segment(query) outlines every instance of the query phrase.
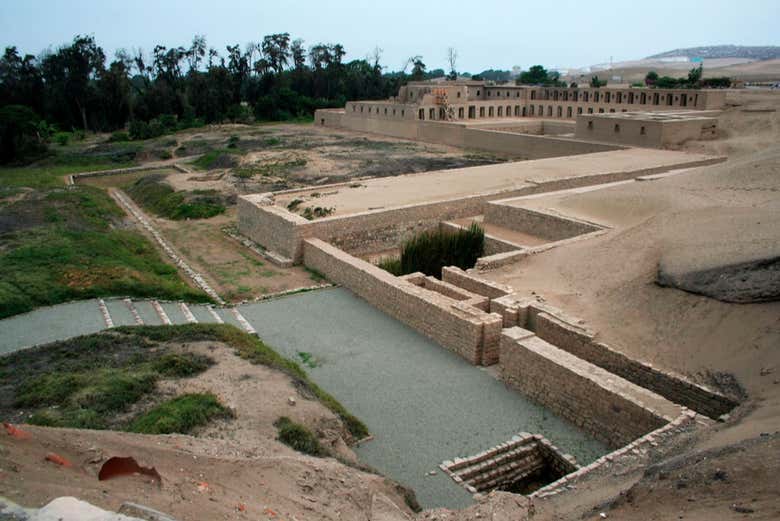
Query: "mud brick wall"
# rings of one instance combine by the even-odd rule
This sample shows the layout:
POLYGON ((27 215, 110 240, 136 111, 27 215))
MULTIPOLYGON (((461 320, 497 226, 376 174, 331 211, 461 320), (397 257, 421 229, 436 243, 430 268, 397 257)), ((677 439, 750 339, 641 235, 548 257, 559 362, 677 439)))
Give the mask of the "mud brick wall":
POLYGON ((301 256, 301 236, 308 222, 302 217, 270 204, 264 206, 261 202, 263 195, 238 196, 238 228, 240 233, 269 250, 294 260, 301 256))
POLYGON ((511 287, 474 276, 455 266, 451 266, 442 268, 442 280, 476 294, 485 296, 491 299, 502 297, 513 291, 511 287))
MULTIPOLYGON (((521 246, 510 242, 490 235, 489 233, 484 233, 484 249, 483 256, 489 256, 497 254, 516 251, 523 247, 521 246)), ((466 227, 450 222, 440 222, 440 229, 443 231, 452 232, 456 232, 460 230, 466 229, 466 227)))
POLYGON ((304 262, 306 266, 318 271, 334 282, 346 287, 382 311, 406 324, 448 349, 477 365, 497 357, 501 326, 501 317, 477 309, 472 306, 420 287, 353 256, 319 239, 306 239, 304 243, 304 262))
POLYGON ((484 208, 484 218, 485 222, 505 227, 517 231, 540 237, 549 241, 556 241, 599 230, 600 227, 577 220, 564 218, 554 215, 514 206, 510 206, 499 202, 487 202, 484 208))
POLYGON ((470 305, 480 310, 488 312, 490 305, 490 301, 488 297, 472 293, 462 288, 431 276, 427 276, 419 272, 402 276, 400 278, 428 290, 436 292, 453 299, 470 305))
POLYGON ((613 448, 621 447, 671 421, 648 408, 631 397, 650 392, 564 351, 519 328, 512 328, 505 331, 501 338, 500 372, 503 380, 530 398, 570 421, 613 448))
POLYGON ((602 343, 596 342, 592 333, 561 320, 545 312, 535 314, 533 330, 539 337, 591 363, 618 375, 638 385, 651 390, 673 402, 678 403, 714 419, 736 407, 736 402, 718 393, 688 381, 683 376, 666 373, 640 361, 630 358, 602 343))

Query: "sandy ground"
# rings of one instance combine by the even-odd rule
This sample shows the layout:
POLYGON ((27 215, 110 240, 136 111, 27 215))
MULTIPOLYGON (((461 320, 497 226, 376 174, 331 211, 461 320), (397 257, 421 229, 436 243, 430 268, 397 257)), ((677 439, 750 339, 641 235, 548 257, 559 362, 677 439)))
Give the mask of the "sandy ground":
MULTIPOLYGON (((237 146, 230 155, 234 165, 201 172, 188 179, 205 187, 218 189, 224 192, 253 193, 347 181, 367 177, 381 177, 505 161, 503 157, 442 145, 432 144, 311 125, 289 124, 257 125, 223 125, 181 135, 179 144, 186 148, 186 153, 207 150, 224 150, 231 135, 238 138, 237 146)), ((177 188, 193 188, 188 184, 180 184, 177 188)))
POLYGON ((123 501, 137 502, 164 512, 180 520, 225 519, 365 519, 380 510, 391 512, 395 519, 403 518, 401 512, 409 512, 395 485, 380 476, 366 473, 345 465, 332 458, 315 458, 300 454, 276 441, 275 419, 283 415, 306 425, 316 433, 324 444, 347 460, 355 457, 342 439, 343 427, 333 413, 317 402, 300 394, 288 376, 264 366, 253 365, 237 357, 229 347, 216 342, 201 342, 173 347, 206 354, 217 363, 201 375, 184 380, 164 382, 156 399, 188 392, 211 391, 236 413, 235 419, 215 422, 191 436, 180 435, 150 436, 127 433, 22 426, 32 437, 26 440, 15 439, 4 432, 0 435, 0 495, 26 506, 41 506, 57 496, 73 495, 107 509, 117 510, 123 501), (97 474, 103 462, 111 456, 132 456, 144 466, 153 466, 163 479, 160 485, 140 476, 98 481, 97 474), (48 453, 55 453, 69 461, 72 466, 59 466, 44 459, 48 453))
POLYGON ((644 149, 629 149, 580 155, 575 158, 568 157, 552 158, 434 172, 423 175, 401 176, 364 181, 361 186, 330 189, 313 198, 311 192, 288 194, 276 197, 276 205, 286 206, 294 199, 306 199, 307 203, 335 209, 334 215, 345 215, 373 209, 394 207, 432 201, 440 201, 480 193, 531 187, 533 183, 576 176, 613 173, 654 168, 673 168, 683 166, 687 163, 711 159, 706 155, 644 149))
MULTIPOLYGON (((685 373, 698 382, 713 384, 712 374, 732 374, 749 394, 739 418, 700 442, 697 448, 717 450, 731 444, 748 443, 780 429, 780 302, 753 304, 729 304, 654 284, 659 259, 683 248, 697 250, 687 257, 693 265, 709 265, 766 252, 780 253, 780 123, 778 112, 744 113, 735 105, 724 113, 722 141, 689 143, 686 148, 709 152, 730 152, 730 161, 653 181, 626 183, 601 190, 537 198, 526 204, 613 226, 614 230, 602 236, 569 244, 530 257, 516 264, 482 274, 487 278, 509 284, 524 293, 535 292, 552 304, 584 319, 604 342, 664 369, 685 373)), ((696 520, 713 515, 705 503, 693 504, 682 492, 654 489, 646 483, 639 488, 645 499, 620 507, 627 520, 655 505, 665 505, 648 519, 668 519, 674 509, 697 510, 696 520)), ((748 502, 750 490, 770 484, 778 467, 776 448, 751 444, 749 461, 723 459, 723 464, 735 468, 743 483, 751 471, 756 476, 752 487, 734 489, 748 502)), ((748 91, 733 101, 780 107, 780 93, 757 95, 748 91)), ((717 504, 724 519, 739 513, 723 514, 723 502, 734 497, 713 498, 716 489, 705 487, 700 493, 717 504)), ((775 494, 773 515, 777 513, 778 498, 775 494)))

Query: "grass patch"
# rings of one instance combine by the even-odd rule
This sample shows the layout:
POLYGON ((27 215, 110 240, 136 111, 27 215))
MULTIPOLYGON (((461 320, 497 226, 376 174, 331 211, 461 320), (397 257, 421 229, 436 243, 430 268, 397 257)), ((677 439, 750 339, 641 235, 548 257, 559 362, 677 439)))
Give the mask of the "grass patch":
POLYGON ((192 165, 201 170, 210 170, 228 168, 233 168, 238 164, 235 155, 242 153, 236 148, 230 148, 228 149, 212 150, 204 154, 192 163, 192 165))
POLYGON ((61 187, 65 185, 64 176, 78 173, 130 167, 135 165, 130 161, 115 162, 108 159, 86 160, 72 162, 68 159, 62 160, 51 159, 37 163, 31 166, 12 168, 0 168, 0 188, 13 188, 26 187, 36 189, 41 189, 61 187))
POLYGON ((163 177, 159 175, 149 175, 141 178, 125 189, 127 193, 140 205, 157 215, 171 220, 198 219, 210 218, 225 212, 227 200, 215 190, 176 191, 169 185, 163 181, 163 177))
POLYGON ((30 423, 48 426, 99 429, 125 427, 120 418, 134 403, 155 392, 157 381, 162 378, 178 378, 192 376, 205 370, 214 362, 206 356, 190 353, 178 353, 138 336, 101 333, 77 338, 15 353, 0 358, 0 372, 3 376, 0 385, 0 415, 10 418, 17 414, 30 423))
POLYGON ((378 266, 395 275, 403 275, 416 272, 420 272, 441 279, 442 268, 446 266, 456 266, 462 269, 472 268, 484 251, 484 231, 475 222, 467 229, 460 229, 454 233, 447 231, 424 232, 408 240, 402 245, 400 257, 383 259, 379 262, 378 266))
POLYGON ((0 207, 0 274, 0 318, 28 311, 40 306, 57 304, 71 300, 117 295, 209 302, 207 294, 186 285, 172 265, 165 263, 151 243, 139 233, 115 227, 124 214, 103 190, 85 185, 28 193, 23 199, 0 207))
POLYGON ((327 451, 322 447, 314 434, 305 426, 292 421, 287 417, 280 417, 274 424, 278 430, 278 440, 295 450, 313 456, 322 456, 327 454, 327 451))
POLYGON ((309 278, 316 283, 327 282, 327 278, 323 274, 316 270, 308 267, 304 267, 304 270, 309 274, 309 278))
POLYGON ((220 403, 215 395, 208 393, 200 394, 186 394, 172 399, 161 404, 142 414, 131 423, 127 430, 138 433, 151 434, 190 433, 197 427, 204 425, 215 418, 233 417, 232 412, 220 403))
POLYGON ((268 177, 272 176, 277 177, 285 177, 293 170, 301 168, 307 164, 307 160, 303 158, 293 160, 261 163, 253 164, 239 167, 234 169, 234 176, 244 179, 252 178, 257 175, 268 177))
POLYGON ((280 355, 256 337, 246 334, 235 327, 225 324, 186 324, 175 326, 140 326, 115 328, 114 331, 136 335, 148 341, 163 342, 175 340, 181 342, 189 342, 210 340, 223 342, 235 348, 239 356, 253 363, 265 365, 279 370, 291 377, 299 388, 315 397, 324 405, 340 417, 353 437, 359 440, 368 436, 368 429, 360 420, 348 412, 337 400, 314 383, 297 363, 280 355))

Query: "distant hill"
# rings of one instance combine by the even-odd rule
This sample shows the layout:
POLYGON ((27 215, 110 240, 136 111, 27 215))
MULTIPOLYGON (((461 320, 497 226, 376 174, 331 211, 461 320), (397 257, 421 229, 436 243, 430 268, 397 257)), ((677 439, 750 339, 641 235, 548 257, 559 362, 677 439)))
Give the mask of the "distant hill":
POLYGON ((647 60, 680 57, 692 58, 697 57, 713 59, 714 58, 743 58, 755 60, 767 60, 780 58, 780 46, 749 46, 727 45, 715 45, 677 49, 654 55, 644 58, 647 60))

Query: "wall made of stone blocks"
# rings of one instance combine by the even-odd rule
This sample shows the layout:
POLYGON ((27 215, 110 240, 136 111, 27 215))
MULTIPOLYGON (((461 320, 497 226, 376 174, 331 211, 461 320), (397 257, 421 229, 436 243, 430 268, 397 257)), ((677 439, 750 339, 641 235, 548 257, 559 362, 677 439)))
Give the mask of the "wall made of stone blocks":
POLYGON ((488 312, 490 305, 490 301, 488 297, 472 293, 462 288, 431 276, 427 276, 419 272, 402 276, 400 278, 413 284, 428 290, 436 292, 453 299, 470 305, 480 310, 488 312))
POLYGON ((501 317, 479 310, 468 304, 454 300, 439 293, 430 291, 397 277, 367 262, 352 256, 336 247, 318 239, 307 239, 304 243, 304 262, 306 266, 318 271, 334 282, 344 286, 382 311, 408 325, 424 335, 475 364, 496 363, 501 326, 501 317))
POLYGON ((302 252, 301 237, 308 223, 305 219, 282 208, 276 207, 268 201, 264 202, 265 193, 243 196, 239 196, 237 201, 238 211, 238 228, 240 233, 267 249, 293 260, 299 259, 302 252))
POLYGON ((631 397, 649 392, 598 367, 574 356, 533 335, 522 335, 523 331, 519 327, 505 330, 501 338, 500 370, 502 379, 525 395, 575 424, 596 438, 614 448, 620 447, 660 427, 672 419, 663 417, 631 397))
POLYGON ((638 385, 651 390, 673 402, 678 403, 714 419, 736 407, 737 403, 725 396, 689 381, 680 375, 673 375, 659 370, 646 363, 628 357, 605 344, 596 342, 593 333, 561 320, 554 316, 544 312, 535 314, 533 331, 541 338, 576 356, 622 377, 638 385))
POLYGON ((622 147, 616 145, 597 143, 545 136, 522 134, 501 131, 465 128, 464 133, 464 147, 504 154, 518 155, 530 159, 577 155, 598 152, 616 150, 622 147))
POLYGON ((484 222, 498 225, 516 231, 539 237, 549 241, 558 241, 602 229, 596 225, 573 219, 560 217, 555 215, 514 206, 507 205, 500 201, 486 203, 484 209, 484 222))
POLYGON ((451 266, 442 268, 442 280, 475 294, 482 295, 491 299, 502 297, 512 292, 514 290, 509 286, 477 277, 455 266, 451 266))

